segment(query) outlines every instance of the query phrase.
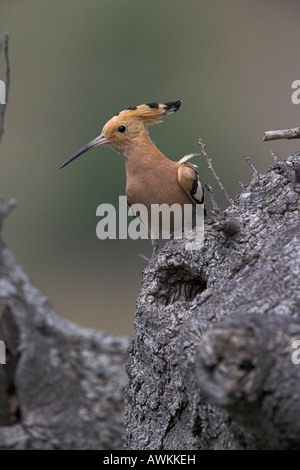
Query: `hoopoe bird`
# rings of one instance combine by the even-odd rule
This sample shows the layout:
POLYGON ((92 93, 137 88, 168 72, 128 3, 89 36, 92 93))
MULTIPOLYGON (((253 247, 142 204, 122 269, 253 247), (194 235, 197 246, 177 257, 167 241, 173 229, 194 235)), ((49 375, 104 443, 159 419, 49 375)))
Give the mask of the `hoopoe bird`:
MULTIPOLYGON (((100 135, 69 157, 59 168, 62 168, 92 148, 108 144, 124 157, 126 172, 126 193, 128 205, 139 204, 145 205, 150 215, 152 204, 166 204, 170 207, 174 204, 179 204, 183 210, 186 204, 192 205, 192 213, 195 214, 195 205, 204 203, 204 193, 203 188, 199 180, 197 166, 187 161, 196 154, 187 155, 177 162, 168 159, 154 144, 150 138, 146 126, 161 122, 161 118, 175 112, 180 108, 183 101, 179 100, 160 104, 151 103, 134 106, 122 111, 114 116, 105 124, 100 135)), ((151 237, 153 251, 152 257, 156 254, 159 244, 156 230, 151 226, 151 217, 143 221, 148 227, 151 237)), ((170 226, 175 232, 174 220, 170 226)))

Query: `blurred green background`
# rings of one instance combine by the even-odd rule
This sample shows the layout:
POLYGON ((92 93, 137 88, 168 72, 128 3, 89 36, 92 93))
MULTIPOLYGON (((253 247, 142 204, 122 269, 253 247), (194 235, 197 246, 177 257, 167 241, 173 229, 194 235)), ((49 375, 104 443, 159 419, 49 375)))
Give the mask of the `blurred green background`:
MULTIPOLYGON (((151 254, 151 241, 112 240, 100 241, 96 236, 96 207, 104 202, 116 205, 125 188, 125 175, 123 158, 107 147, 93 150, 63 170, 59 170, 60 164, 70 155, 99 134, 104 124, 111 116, 127 107, 153 101, 162 102, 183 99, 183 105, 178 113, 165 119, 163 124, 150 128, 150 134, 160 149, 169 157, 176 160, 188 153, 199 151, 197 143, 199 137, 203 138, 216 169, 231 196, 240 192, 239 180, 246 183, 253 174, 242 157, 247 154, 259 171, 264 171, 273 163, 268 150, 273 149, 285 158, 299 147, 298 141, 262 142, 264 130, 299 126, 299 107, 291 103, 292 81, 300 79, 299 44, 300 1, 253 0, 158 0, 145 1, 139 0, 0 0, 0 31, 10 33, 11 90, 7 107, 5 133, 0 151, 0 194, 6 198, 16 197, 19 204, 4 224, 4 239, 37 284, 50 298, 60 314, 82 325, 109 331, 117 335, 133 335, 135 304, 145 263, 136 253, 151 254)), ((197 157, 201 180, 214 186, 220 205, 224 207, 225 203, 202 157, 197 157)), ((3 55, 0 61, 0 79, 5 79, 3 55)))

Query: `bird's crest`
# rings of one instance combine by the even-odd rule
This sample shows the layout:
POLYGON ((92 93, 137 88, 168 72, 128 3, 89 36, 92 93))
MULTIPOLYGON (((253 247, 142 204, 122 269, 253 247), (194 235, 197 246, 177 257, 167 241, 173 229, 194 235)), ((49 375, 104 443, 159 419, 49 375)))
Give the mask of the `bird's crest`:
POLYGON ((177 100, 179 101, 175 101, 159 104, 154 102, 131 107, 117 114, 116 116, 120 116, 120 118, 129 119, 139 118, 146 124, 153 124, 161 122, 161 118, 178 110, 182 104, 182 100, 177 100))

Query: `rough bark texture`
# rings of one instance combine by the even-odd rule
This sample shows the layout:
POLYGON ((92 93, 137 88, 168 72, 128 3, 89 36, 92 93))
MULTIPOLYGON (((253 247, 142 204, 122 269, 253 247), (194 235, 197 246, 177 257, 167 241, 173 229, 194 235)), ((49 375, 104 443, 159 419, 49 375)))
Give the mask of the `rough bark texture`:
MULTIPOLYGON (((131 343, 127 371, 129 379, 126 395, 126 444, 128 449, 254 449, 261 448, 300 449, 300 365, 292 363, 293 341, 300 340, 300 288, 299 171, 300 153, 285 161, 280 161, 264 175, 255 174, 252 180, 226 211, 207 221, 204 246, 198 251, 186 251, 186 240, 175 240, 168 243, 146 269, 137 305, 135 338, 131 343)), ((64 320, 55 313, 49 301, 30 280, 12 254, 0 240, 0 339, 6 342, 6 364, 0 364, 0 449, 122 449, 123 421, 123 399, 126 382, 127 339, 117 339, 106 333, 84 329, 64 320)), ((14 201, 0 204, 0 223, 14 205, 14 201)))
POLYGON ((292 342, 300 339, 300 240, 299 199, 300 187, 298 173, 300 153, 284 161, 280 160, 264 175, 255 172, 252 180, 235 199, 233 204, 215 220, 207 220, 204 246, 198 251, 186 251, 185 240, 175 240, 167 244, 145 270, 137 307, 135 324, 136 334, 131 346, 127 369, 129 380, 126 396, 126 442, 129 449, 271 449, 300 449, 300 366, 292 362, 292 342), (232 220, 239 231, 228 231, 226 227, 232 226, 232 220))
MULTIPOLYGON (((81 328, 57 315, 46 296, 33 284, 9 250, 0 242, 0 339, 6 343, 6 364, 0 364, 0 449, 122 449, 123 426, 124 390, 127 381, 125 366, 127 358, 128 342, 126 338, 115 338, 107 333, 81 328)), ((7 214, 11 205, 2 203, 0 207, 0 218, 7 214)))

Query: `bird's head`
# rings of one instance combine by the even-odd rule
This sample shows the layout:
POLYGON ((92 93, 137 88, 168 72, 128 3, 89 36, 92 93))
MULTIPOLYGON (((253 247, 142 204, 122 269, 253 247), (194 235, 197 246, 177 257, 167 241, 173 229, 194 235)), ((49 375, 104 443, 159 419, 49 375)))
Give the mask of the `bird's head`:
POLYGON ((76 152, 61 165, 62 168, 90 149, 96 147, 107 144, 112 146, 118 152, 125 156, 130 147, 138 140, 148 135, 147 130, 147 125, 159 123, 163 117, 177 111, 183 102, 179 100, 160 104, 154 103, 150 103, 132 107, 120 112, 108 121, 103 128, 101 134, 93 140, 76 152))

